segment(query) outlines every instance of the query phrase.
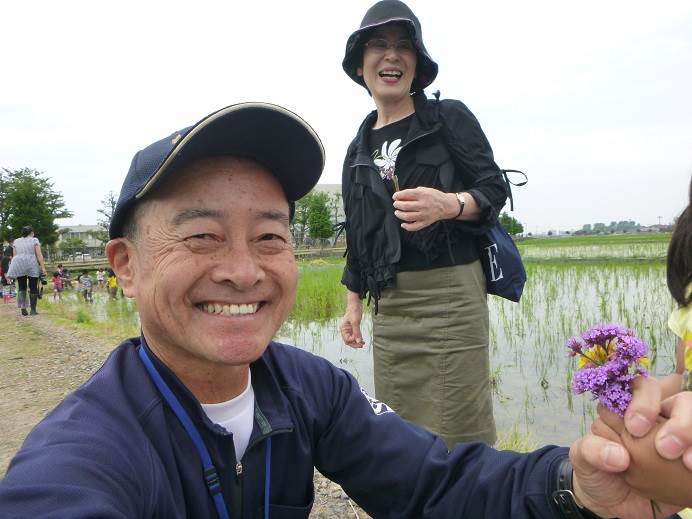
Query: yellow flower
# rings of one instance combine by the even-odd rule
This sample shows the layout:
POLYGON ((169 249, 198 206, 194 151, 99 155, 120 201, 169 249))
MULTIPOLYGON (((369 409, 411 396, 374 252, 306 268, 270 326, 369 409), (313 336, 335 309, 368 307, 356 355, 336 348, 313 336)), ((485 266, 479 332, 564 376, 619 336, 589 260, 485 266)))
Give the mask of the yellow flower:
POLYGON ((587 364, 601 365, 605 363, 613 352, 616 340, 612 339, 604 346, 598 344, 587 350, 579 357, 577 365, 579 370, 587 364))

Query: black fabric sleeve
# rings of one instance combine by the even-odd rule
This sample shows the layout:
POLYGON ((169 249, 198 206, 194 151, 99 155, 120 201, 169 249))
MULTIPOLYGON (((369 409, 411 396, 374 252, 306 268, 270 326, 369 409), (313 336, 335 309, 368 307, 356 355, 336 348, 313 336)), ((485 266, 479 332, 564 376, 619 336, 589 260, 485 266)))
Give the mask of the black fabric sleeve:
POLYGON ((440 102, 440 116, 446 136, 446 143, 455 165, 455 172, 463 186, 463 190, 469 192, 474 198, 480 209, 479 219, 475 221, 456 221, 457 228, 476 234, 481 234, 493 226, 508 196, 507 188, 499 168, 495 162, 492 149, 477 119, 462 102, 455 100, 445 100, 440 102))
MULTIPOLYGON (((351 230, 349 224, 350 204, 352 184, 350 177, 351 168, 350 167, 350 159, 353 147, 353 142, 349 147, 345 157, 342 172, 342 200, 345 217, 345 228, 347 244, 349 240, 348 234, 351 230)), ((362 285, 360 271, 352 254, 348 254, 348 246, 347 249, 346 261, 342 276, 341 283, 347 287, 350 291, 361 294, 362 292, 362 285)))

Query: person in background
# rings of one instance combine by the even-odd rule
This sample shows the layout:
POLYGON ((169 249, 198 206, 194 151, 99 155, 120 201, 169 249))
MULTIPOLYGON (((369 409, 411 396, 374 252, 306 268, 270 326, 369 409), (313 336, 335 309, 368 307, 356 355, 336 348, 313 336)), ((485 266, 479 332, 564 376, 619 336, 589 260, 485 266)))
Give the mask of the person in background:
POLYGON ((477 236, 493 226, 508 194, 490 145, 475 117, 459 100, 428 101, 423 89, 433 82, 439 69, 424 46, 420 21, 406 4, 398 0, 382 0, 368 9, 359 29, 349 36, 342 65, 347 75, 370 94, 376 109, 365 118, 347 152, 342 172, 342 190, 346 221, 347 260, 342 279, 347 291, 347 306, 339 329, 346 344, 357 349, 364 345, 361 329, 364 297, 374 302, 372 330, 375 394, 404 417, 442 436, 450 448, 457 442, 478 440, 492 445, 496 439, 490 380, 489 321, 485 278, 475 244, 477 236))
POLYGON ((63 290, 63 281, 59 271, 55 271, 52 276, 53 296, 53 302, 57 299, 61 300, 61 294, 63 290))
POLYGON ((63 282, 63 288, 68 290, 73 288, 70 271, 67 267, 63 267, 63 265, 59 263, 58 267, 58 271, 60 272, 63 282))
POLYGON ((104 268, 99 267, 96 272, 96 276, 97 286, 98 289, 103 289, 105 286, 105 273, 103 269, 104 268))
POLYGON ((14 240, 13 247, 13 256, 7 274, 11 278, 16 279, 18 284, 17 295, 17 304, 23 316, 37 314, 37 302, 39 295, 39 278, 40 274, 46 275, 45 265, 39 241, 34 235, 33 227, 27 225, 22 228, 21 237, 14 240), (30 306, 30 312, 26 311, 30 306))
POLYGON ((7 277, 7 272, 10 267, 10 261, 12 261, 12 244, 15 240, 9 240, 7 246, 2 248, 2 263, 0 263, 0 270, 2 270, 2 276, 3 298, 8 303, 8 299, 14 297, 14 280, 7 277), (6 300, 5 294, 7 294, 7 298, 6 300))
POLYGON ((106 285, 107 289, 110 299, 117 299, 118 285, 117 278, 115 274, 112 269, 108 269, 108 275, 106 281, 106 285))
POLYGON ((15 281, 6 276, 12 256, 13 250, 11 244, 4 248, 3 249, 3 253, 0 265, 0 282, 2 286, 2 290, 3 300, 5 303, 9 303, 12 296, 12 289, 15 281))
POLYGON ((78 279, 79 290, 83 297, 85 302, 93 303, 93 296, 92 291, 93 283, 88 271, 84 269, 78 279))

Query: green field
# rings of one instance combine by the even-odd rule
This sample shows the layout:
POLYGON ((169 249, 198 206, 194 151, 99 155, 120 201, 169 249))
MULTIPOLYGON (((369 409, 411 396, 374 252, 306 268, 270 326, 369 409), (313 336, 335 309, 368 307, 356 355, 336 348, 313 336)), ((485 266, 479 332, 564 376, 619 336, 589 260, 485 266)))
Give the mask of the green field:
POLYGON ((527 238, 521 239, 517 242, 523 247, 557 247, 564 246, 605 245, 641 244, 662 243, 666 244, 670 241, 671 233, 634 233, 630 234, 588 235, 527 238))

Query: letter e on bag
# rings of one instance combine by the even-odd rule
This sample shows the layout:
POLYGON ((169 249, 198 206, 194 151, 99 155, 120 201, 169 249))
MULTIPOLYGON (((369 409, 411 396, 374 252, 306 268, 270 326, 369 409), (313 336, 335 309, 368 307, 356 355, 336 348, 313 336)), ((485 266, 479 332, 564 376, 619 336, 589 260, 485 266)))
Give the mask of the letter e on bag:
POLYGON ((485 247, 488 255, 488 262, 490 273, 490 281, 495 282, 503 278, 502 268, 498 266, 497 261, 497 245, 495 242, 490 245, 485 247))

